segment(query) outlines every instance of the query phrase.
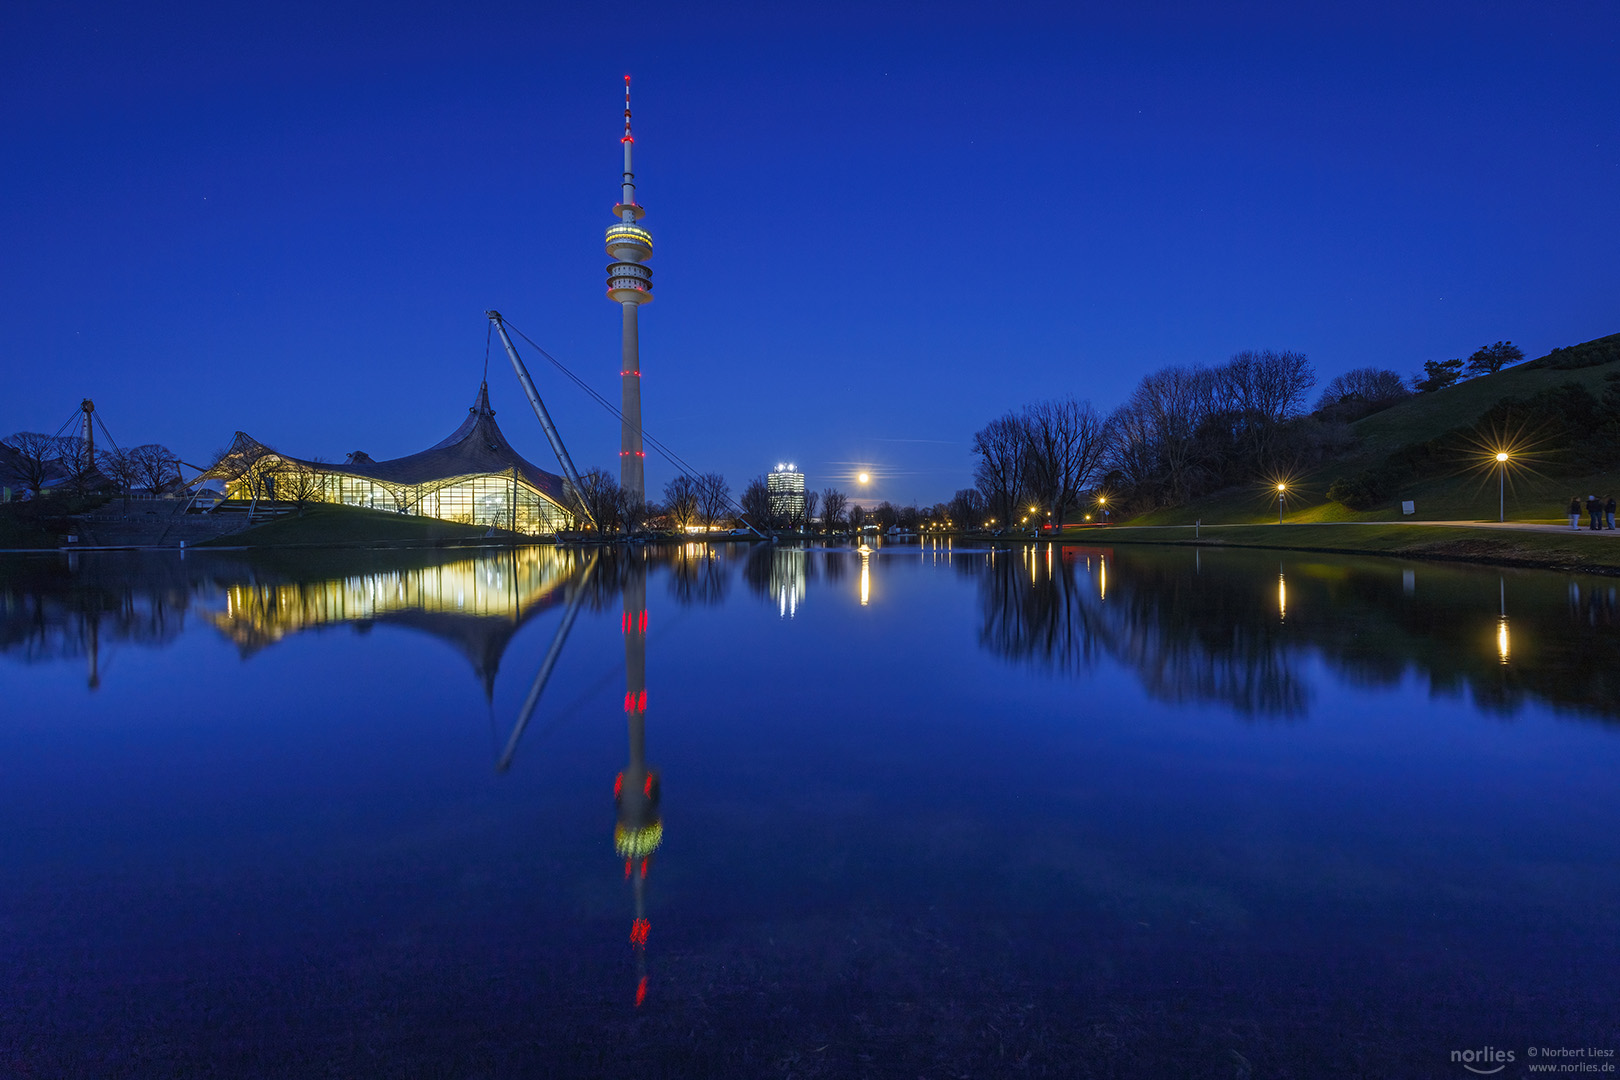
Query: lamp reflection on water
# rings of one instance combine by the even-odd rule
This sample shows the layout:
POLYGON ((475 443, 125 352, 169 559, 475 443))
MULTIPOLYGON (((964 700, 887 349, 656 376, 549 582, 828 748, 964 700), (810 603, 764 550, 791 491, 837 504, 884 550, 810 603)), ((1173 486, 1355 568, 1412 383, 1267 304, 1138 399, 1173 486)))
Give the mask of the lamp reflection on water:
POLYGON ((1278 594, 1279 616, 1280 620, 1286 620, 1286 612, 1287 594, 1285 577, 1280 568, 1278 579, 1278 594))
POLYGON ((1499 577, 1499 618, 1496 635, 1498 656, 1501 664, 1505 665, 1509 662, 1510 647, 1508 623, 1505 607, 1505 578, 1499 577))
POLYGON ((870 586, 869 561, 871 551, 863 544, 859 550, 861 562, 860 585, 860 606, 869 606, 870 586))

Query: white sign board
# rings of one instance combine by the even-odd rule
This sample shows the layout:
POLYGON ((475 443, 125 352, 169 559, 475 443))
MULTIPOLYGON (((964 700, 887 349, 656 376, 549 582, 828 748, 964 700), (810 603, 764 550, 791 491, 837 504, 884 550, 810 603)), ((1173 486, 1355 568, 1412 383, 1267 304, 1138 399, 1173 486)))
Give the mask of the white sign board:
POLYGON ((1415 513, 1415 503, 1412 501, 1402 501, 1402 511, 1403 515, 1411 515, 1415 513))

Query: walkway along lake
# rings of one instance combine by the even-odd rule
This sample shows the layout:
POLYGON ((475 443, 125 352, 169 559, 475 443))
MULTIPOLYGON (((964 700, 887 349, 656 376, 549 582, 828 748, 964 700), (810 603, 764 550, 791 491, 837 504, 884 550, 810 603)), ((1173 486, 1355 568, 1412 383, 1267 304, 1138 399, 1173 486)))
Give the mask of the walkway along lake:
POLYGON ((1530 1045, 1620 1048, 1615 997, 1620 960, 1620 583, 1597 577, 1285 552, 1051 545, 999 549, 711 547, 416 553, 57 555, 0 558, 0 994, 0 1076, 163 1076, 1390 1077, 1466 1076, 1451 1052, 1487 1046, 1516 1050, 1515 1077, 1530 1045), (573 623, 526 727, 513 729, 566 619, 573 623))

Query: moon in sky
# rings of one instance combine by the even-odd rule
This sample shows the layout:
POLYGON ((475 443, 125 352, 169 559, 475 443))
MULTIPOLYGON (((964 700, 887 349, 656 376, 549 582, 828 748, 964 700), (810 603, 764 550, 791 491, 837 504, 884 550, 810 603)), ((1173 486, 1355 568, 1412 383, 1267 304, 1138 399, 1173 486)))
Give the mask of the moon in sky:
POLYGON ((867 484, 870 480, 870 475, 866 472, 862 472, 858 474, 857 479, 860 484, 867 484))

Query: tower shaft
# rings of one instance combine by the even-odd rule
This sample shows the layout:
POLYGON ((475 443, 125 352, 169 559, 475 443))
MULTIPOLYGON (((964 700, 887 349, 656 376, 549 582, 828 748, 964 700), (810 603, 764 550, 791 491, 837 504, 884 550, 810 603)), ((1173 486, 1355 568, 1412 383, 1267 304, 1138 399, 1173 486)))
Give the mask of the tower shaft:
POLYGON ((623 419, 621 427, 621 468, 620 485, 637 500, 645 500, 644 463, 638 329, 638 302, 625 302, 622 306, 623 317, 622 324, 621 409, 623 419))
POLYGON ((651 269, 643 265, 653 252, 651 234, 636 224, 644 215, 644 209, 636 203, 632 157, 634 141, 631 131, 630 78, 625 76, 625 130, 621 140, 624 157, 620 201, 613 209, 620 221, 606 231, 606 250, 616 261, 607 266, 607 296, 622 305, 621 408, 622 419, 620 485, 633 501, 645 501, 644 455, 640 382, 638 306, 651 300, 651 269))

